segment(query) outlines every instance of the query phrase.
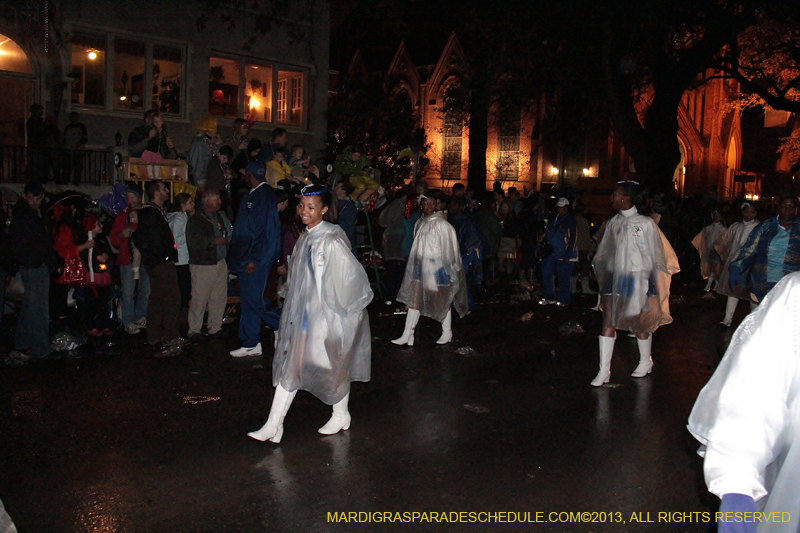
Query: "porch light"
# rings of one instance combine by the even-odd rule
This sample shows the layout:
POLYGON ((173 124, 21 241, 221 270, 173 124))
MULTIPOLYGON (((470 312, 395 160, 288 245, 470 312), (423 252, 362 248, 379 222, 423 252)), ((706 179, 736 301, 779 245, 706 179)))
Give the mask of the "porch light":
POLYGON ((589 176, 590 174, 590 170, 588 168, 584 168, 582 171, 583 175, 585 176, 589 176))
POLYGON ((551 170, 551 174, 553 175, 557 175, 559 172, 558 168, 554 167, 552 167, 551 170))
POLYGON ((87 56, 90 60, 94 60, 97 58, 97 54, 94 50, 90 50, 87 55, 87 56))

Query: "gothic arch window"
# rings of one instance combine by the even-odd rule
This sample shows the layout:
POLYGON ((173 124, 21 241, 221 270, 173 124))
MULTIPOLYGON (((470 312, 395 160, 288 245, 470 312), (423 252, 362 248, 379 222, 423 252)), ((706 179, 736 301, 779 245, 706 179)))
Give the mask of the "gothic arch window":
POLYGON ((443 108, 442 139, 442 152, 441 175, 442 179, 461 179, 461 175, 463 160, 463 128, 464 118, 458 103, 454 101, 458 88, 457 84, 449 84, 441 93, 444 104, 443 108))
POLYGON ((10 38, 4 35, 0 34, 0 71, 7 73, 27 75, 33 75, 33 70, 27 55, 21 47, 10 38))

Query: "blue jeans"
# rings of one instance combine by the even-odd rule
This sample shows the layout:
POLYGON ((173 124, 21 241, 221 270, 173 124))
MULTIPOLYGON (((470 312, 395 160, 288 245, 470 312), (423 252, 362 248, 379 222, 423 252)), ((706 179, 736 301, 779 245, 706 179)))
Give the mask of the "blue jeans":
POLYGON ((138 295, 135 295, 136 284, 134 277, 133 269, 131 265, 120 265, 120 274, 122 289, 122 321, 125 326, 147 316, 147 306, 150 293, 150 284, 149 277, 144 267, 139 268, 140 277, 139 282, 138 295))
POLYGON ((570 301, 571 291, 570 279, 574 264, 574 262, 558 260, 551 255, 545 258, 542 263, 543 298, 546 300, 555 300, 555 295, 554 276, 558 277, 558 302, 567 303, 570 301))
POLYGON ((273 308, 270 301, 263 296, 271 267, 258 267, 251 275, 243 272, 238 273, 241 314, 239 328, 239 336, 243 347, 250 348, 255 347, 261 340, 261 327, 262 321, 275 331, 279 329, 280 315, 280 310, 273 308))
POLYGON ((49 340, 49 300, 50 278, 49 269, 45 266, 34 268, 21 267, 20 271, 24 289, 20 311, 18 317, 15 338, 15 347, 20 351, 31 347, 31 355, 39 357, 44 356, 51 352, 49 340))

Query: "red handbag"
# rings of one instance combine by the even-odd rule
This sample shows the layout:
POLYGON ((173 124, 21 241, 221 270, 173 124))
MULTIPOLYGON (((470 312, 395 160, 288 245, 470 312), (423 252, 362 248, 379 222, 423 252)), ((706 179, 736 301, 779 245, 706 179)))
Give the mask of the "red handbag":
POLYGON ((75 256, 65 260, 62 275, 55 281, 58 283, 68 285, 77 288, 85 285, 86 276, 83 262, 79 256, 75 256))

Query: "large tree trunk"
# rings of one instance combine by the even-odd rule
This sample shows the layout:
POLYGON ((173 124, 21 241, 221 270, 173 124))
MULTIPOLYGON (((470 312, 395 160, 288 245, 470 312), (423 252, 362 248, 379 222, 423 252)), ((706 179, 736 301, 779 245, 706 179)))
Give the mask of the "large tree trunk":
POLYGON ((467 178, 469 187, 477 191, 486 189, 487 166, 486 155, 488 144, 488 122, 489 102, 483 91, 473 90, 470 99, 469 137, 467 178))
POLYGON ((673 188, 673 179, 675 170, 680 161, 680 148, 677 135, 679 127, 677 116, 683 90, 670 84, 659 83, 657 79, 654 85, 655 93, 652 102, 645 115, 644 133, 642 150, 638 153, 632 154, 636 168, 637 176, 642 184, 647 186, 651 193, 670 193, 673 188))

